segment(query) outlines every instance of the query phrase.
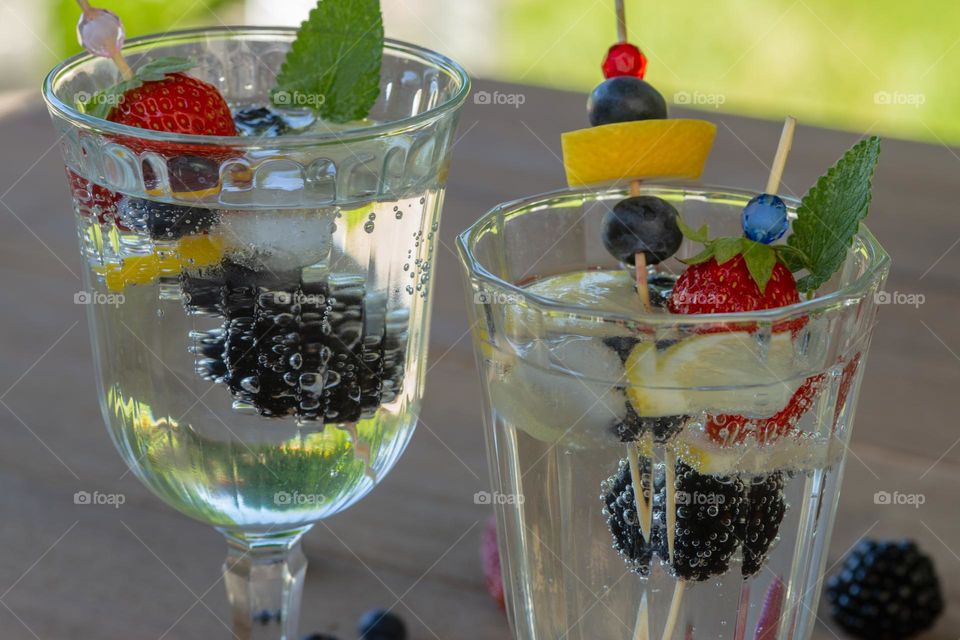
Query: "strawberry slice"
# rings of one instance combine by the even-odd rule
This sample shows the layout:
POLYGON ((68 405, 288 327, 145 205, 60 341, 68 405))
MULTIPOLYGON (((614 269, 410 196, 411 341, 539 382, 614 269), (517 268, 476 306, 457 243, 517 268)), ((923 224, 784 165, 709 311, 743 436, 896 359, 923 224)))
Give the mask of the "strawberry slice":
POLYGON ((833 423, 834 432, 839 422, 840 416, 851 388, 855 374, 861 358, 861 353, 857 353, 853 357, 844 367, 838 391, 837 403, 836 401, 833 423))
POLYGON ((798 422, 811 407, 825 380, 824 373, 807 378, 794 394, 786 406, 775 414, 765 419, 750 419, 740 415, 725 415, 709 416, 706 422, 705 429, 710 439, 724 447, 744 442, 748 436, 752 436, 761 444, 772 442, 794 431, 798 422))
POLYGON ((117 210, 117 204, 121 197, 120 195, 100 186, 81 176, 70 169, 66 168, 67 177, 75 205, 82 216, 87 217, 95 217, 100 224, 112 223, 118 219, 117 210))

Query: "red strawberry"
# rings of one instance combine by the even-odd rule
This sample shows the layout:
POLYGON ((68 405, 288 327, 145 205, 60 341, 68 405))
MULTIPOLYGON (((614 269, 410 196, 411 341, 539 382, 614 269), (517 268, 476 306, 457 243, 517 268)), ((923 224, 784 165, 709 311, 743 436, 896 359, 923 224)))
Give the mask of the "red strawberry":
POLYGON ((117 203, 121 196, 105 188, 95 184, 68 168, 66 170, 71 191, 75 205, 78 209, 80 214, 85 217, 96 217, 100 224, 111 223, 117 219, 117 203))
POLYGON ((235 136, 237 132, 229 107, 219 91, 212 85, 182 73, 170 73, 161 80, 148 81, 124 94, 123 99, 110 112, 107 119, 114 122, 140 128, 173 133, 196 135, 235 136))
MULTIPOLYGON (((122 100, 108 114, 107 119, 122 124, 150 130, 189 135, 235 136, 237 131, 230 109, 220 92, 212 85, 182 73, 168 73, 162 80, 151 80, 125 93, 122 100)), ((149 150, 166 156, 171 189, 181 197, 190 195, 202 196, 219 188, 219 163, 235 154, 229 147, 177 143, 146 142, 140 139, 124 137, 120 142, 137 153, 149 150)), ((158 185, 151 165, 144 165, 144 181, 149 191, 158 185)))
POLYGON ((771 442, 793 431, 796 424, 810 408, 825 379, 823 373, 806 379, 793 395, 787 405, 775 414, 765 419, 751 420, 741 415, 730 415, 708 416, 705 428, 706 432, 713 441, 725 446, 743 442, 751 434, 761 443, 771 442))
MULTIPOLYGON (((699 264, 690 265, 678 279, 668 302, 670 312, 681 314, 705 314, 755 311, 780 307, 799 302, 799 295, 793 275, 783 263, 777 261, 763 293, 750 273, 742 254, 719 265, 714 257, 699 264)), ((809 377, 799 388, 785 407, 769 418, 754 421, 739 415, 725 415, 708 417, 706 430, 711 439, 725 445, 741 442, 751 433, 761 442, 780 437, 793 430, 795 424, 810 407, 822 383, 823 375, 809 377)), ((798 331, 806 323, 804 318, 773 326, 775 331, 798 331)), ((724 331, 722 327, 707 331, 724 331)), ((730 330, 746 328, 731 326, 730 330)))
POLYGON ((844 366, 838 391, 837 401, 835 407, 833 429, 835 430, 839 421, 840 416, 851 388, 854 376, 862 354, 858 353, 844 366))
POLYGON ((490 518, 482 534, 481 545, 481 559, 482 567, 488 592, 494 599, 501 609, 505 609, 504 592, 501 570, 495 518, 490 518))
POLYGON ((755 311, 785 306, 799 302, 799 296, 795 281, 789 269, 777 260, 765 291, 761 292, 749 271, 742 255, 738 255, 722 264, 717 264, 715 258, 688 267, 678 279, 668 302, 669 312, 680 314, 705 314, 755 311))

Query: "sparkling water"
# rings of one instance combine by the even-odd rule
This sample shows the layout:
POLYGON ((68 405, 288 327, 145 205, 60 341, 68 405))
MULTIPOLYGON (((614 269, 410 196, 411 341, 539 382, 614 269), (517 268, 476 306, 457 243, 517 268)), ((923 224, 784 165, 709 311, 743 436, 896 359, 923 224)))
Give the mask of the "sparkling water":
MULTIPOLYGON (((488 341, 478 346, 493 424, 494 478, 499 491, 499 523, 509 608, 518 639, 636 640, 654 638, 729 640, 808 637, 819 594, 816 580, 822 573, 847 431, 849 389, 857 361, 803 373, 791 391, 806 381, 810 405, 800 418, 791 418, 783 431, 750 431, 782 407, 765 407, 762 399, 742 408, 749 417, 715 415, 707 410, 634 438, 629 437, 629 400, 645 383, 630 379, 627 352, 636 347, 606 325, 580 323, 561 314, 539 319, 530 333, 549 337, 524 341, 524 307, 506 308, 502 323, 509 338, 496 345, 488 341)), ((574 304, 629 311, 639 306, 629 272, 590 273, 561 274, 529 285, 535 293, 574 304)), ((789 339, 798 350, 816 343, 815 326, 802 336, 765 336, 766 343, 789 339)), ((751 389, 747 395, 732 383, 725 389, 704 391, 728 398, 763 398, 765 393, 751 389)), ((669 280, 656 281, 654 300, 669 292, 669 280)), ((657 347, 663 349, 690 336, 679 336, 657 347)))
POLYGON ((178 230, 166 234, 160 221, 171 210, 148 199, 132 199, 97 188, 99 202, 115 201, 116 213, 94 204, 89 191, 76 198, 81 246, 86 265, 84 301, 89 302, 103 413, 117 447, 134 473, 165 502, 193 517, 236 532, 293 529, 342 510, 365 495, 394 464, 412 434, 419 413, 426 332, 408 329, 427 325, 429 285, 440 196, 438 191, 345 209, 195 209, 178 215, 178 230))

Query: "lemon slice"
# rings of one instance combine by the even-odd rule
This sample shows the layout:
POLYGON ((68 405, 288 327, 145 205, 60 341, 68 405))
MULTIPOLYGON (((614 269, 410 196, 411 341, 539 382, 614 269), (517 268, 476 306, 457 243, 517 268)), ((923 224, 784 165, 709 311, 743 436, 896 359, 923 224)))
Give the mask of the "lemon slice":
POLYGON ((162 276, 178 276, 185 268, 207 266, 218 263, 223 256, 223 240, 218 236, 204 235, 182 237, 173 247, 159 249, 149 255, 125 257, 122 262, 106 264, 102 273, 109 291, 116 292, 123 291, 127 286, 149 284, 162 276))
MULTIPOLYGON (((644 311, 634 288, 634 276, 626 270, 590 270, 566 273, 542 279, 527 286, 526 291, 550 300, 586 309, 614 312, 626 315, 639 315, 644 311)), ((511 337, 526 336, 541 336, 545 333, 554 333, 589 336, 621 335, 623 328, 611 323, 606 323, 559 314, 545 314, 519 303, 506 307, 506 331, 511 337)))
POLYGON ((637 413, 645 417, 654 417, 695 414, 706 411, 723 414, 736 414, 761 417, 771 415, 786 405, 803 380, 803 372, 795 356, 791 334, 787 332, 773 334, 765 345, 760 344, 756 335, 746 332, 724 332, 698 335, 684 339, 660 351, 652 342, 636 344, 627 361, 628 395, 637 413))
POLYGON ((568 184, 573 187, 626 180, 658 178, 677 178, 696 179, 700 176, 716 135, 716 125, 707 121, 690 119, 655 119, 616 123, 567 132, 561 135, 564 164, 568 184))

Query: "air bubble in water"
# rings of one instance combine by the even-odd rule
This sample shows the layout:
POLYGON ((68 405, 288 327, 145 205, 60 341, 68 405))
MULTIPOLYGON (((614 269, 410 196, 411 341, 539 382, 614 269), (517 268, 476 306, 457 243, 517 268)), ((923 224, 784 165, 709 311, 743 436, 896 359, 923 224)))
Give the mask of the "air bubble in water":
POLYGON ((375 227, 375 223, 372 221, 368 220, 364 225, 363 227, 364 231, 368 233, 372 233, 374 231, 375 227))

